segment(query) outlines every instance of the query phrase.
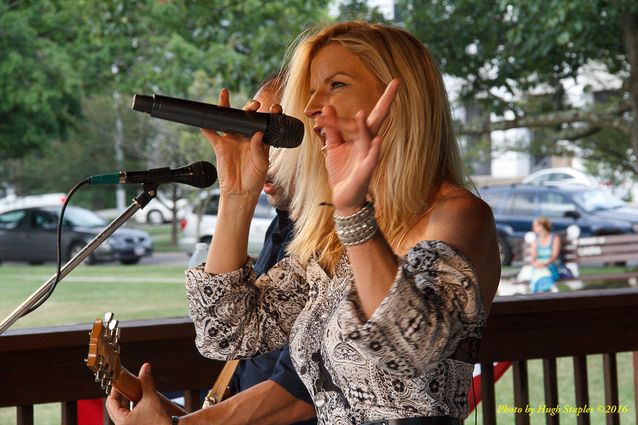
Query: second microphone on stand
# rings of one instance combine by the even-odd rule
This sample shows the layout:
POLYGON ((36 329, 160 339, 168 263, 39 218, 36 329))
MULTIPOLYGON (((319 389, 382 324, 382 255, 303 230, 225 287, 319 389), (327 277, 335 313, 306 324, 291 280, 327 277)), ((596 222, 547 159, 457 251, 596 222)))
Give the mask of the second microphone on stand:
POLYGON ((200 161, 175 169, 171 169, 167 167, 153 169, 141 171, 126 171, 90 176, 88 179, 90 184, 153 184, 176 183, 185 184, 199 188, 205 188, 214 184, 217 179, 217 173, 215 168, 211 163, 204 161, 200 161))

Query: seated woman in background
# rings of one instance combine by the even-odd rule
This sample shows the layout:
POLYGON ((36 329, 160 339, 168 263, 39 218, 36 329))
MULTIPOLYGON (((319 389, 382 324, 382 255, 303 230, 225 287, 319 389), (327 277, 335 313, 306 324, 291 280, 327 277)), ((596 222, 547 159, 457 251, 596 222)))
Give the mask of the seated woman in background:
POLYGON ((537 293, 553 291, 557 290, 555 283, 559 276, 558 275, 557 267, 561 250, 561 240, 559 235, 551 232, 551 221, 545 217, 540 217, 533 221, 532 229, 536 236, 531 245, 531 255, 533 270, 530 282, 530 293, 537 293))

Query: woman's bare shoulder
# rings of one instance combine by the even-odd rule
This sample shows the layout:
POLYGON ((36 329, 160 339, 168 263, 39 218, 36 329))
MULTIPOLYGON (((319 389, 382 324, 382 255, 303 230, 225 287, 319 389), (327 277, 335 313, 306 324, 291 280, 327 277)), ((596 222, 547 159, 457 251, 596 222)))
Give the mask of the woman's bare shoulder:
POLYGON ((451 186, 441 191, 439 200, 433 206, 431 212, 431 220, 432 224, 443 225, 461 225, 462 227, 475 226, 480 226, 485 227, 486 223, 493 224, 493 216, 492 211, 488 204, 465 188, 457 186, 451 186))

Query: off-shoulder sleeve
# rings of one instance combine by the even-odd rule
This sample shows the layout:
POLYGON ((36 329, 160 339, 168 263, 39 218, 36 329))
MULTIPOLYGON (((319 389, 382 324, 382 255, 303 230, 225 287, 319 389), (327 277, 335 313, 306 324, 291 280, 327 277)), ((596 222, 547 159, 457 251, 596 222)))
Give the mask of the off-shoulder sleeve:
POLYGON ((348 295, 344 329, 348 338, 378 366, 390 372, 409 377, 418 376, 435 363, 450 357, 461 346, 478 348, 477 344, 468 342, 478 342, 485 322, 484 310, 475 271, 467 258, 445 243, 438 241, 422 241, 401 258, 397 275, 387 295, 369 319, 365 320, 354 284, 348 295))
POLYGON ((222 274, 214 274, 206 273, 202 265, 186 271, 186 294, 189 314, 194 323, 196 332, 196 345, 203 356, 220 360, 247 357, 271 351, 285 344, 294 321, 306 303, 308 288, 304 271, 296 260, 285 258, 256 280, 251 258, 241 269, 222 274))

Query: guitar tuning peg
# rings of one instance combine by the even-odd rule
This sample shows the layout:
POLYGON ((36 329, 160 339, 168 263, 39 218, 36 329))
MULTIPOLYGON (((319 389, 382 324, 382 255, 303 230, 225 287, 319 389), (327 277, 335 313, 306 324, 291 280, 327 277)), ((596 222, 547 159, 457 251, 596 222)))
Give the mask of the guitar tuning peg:
POLYGON ((108 393, 106 394, 110 393, 110 389, 112 385, 113 377, 113 375, 114 374, 110 373, 102 377, 101 383, 101 387, 108 393))
POLYGON ((107 395, 110 395, 112 389, 112 385, 110 384, 108 384, 106 389, 105 390, 107 395))
POLYGON ((110 323, 109 321, 108 327, 111 332, 115 332, 118 328, 119 322, 117 319, 113 319, 110 323))
POLYGON ((121 331, 120 327, 116 328, 114 338, 114 342, 115 344, 119 344, 120 337, 121 331))
POLYGON ((110 312, 106 312, 104 316, 104 323, 107 324, 114 318, 114 313, 110 312))

